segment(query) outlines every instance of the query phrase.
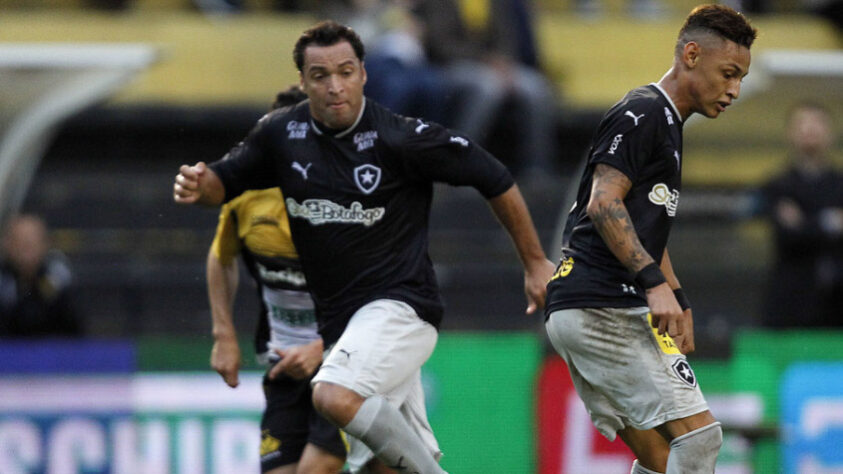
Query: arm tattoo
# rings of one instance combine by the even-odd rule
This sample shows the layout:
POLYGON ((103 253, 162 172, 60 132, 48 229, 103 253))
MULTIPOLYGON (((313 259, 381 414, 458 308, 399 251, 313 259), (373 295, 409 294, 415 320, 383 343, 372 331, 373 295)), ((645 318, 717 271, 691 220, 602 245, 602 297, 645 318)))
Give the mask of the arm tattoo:
POLYGON ((616 169, 605 165, 598 165, 594 172, 591 202, 589 206, 589 215, 596 229, 608 247, 626 268, 635 273, 654 260, 645 250, 638 237, 628 211, 623 202, 623 198, 631 187, 631 183, 625 175, 616 169))

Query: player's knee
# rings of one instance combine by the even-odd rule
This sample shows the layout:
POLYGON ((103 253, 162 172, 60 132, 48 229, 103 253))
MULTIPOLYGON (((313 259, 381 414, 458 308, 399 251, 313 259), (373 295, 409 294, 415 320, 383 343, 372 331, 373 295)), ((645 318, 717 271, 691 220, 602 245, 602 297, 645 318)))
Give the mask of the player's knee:
POLYGON ((335 410, 336 400, 336 396, 333 384, 323 382, 319 382, 314 385, 312 392, 312 400, 314 408, 324 416, 328 416, 331 412, 335 410))
POLYGON ((327 382, 318 382, 313 388, 312 400, 315 409, 327 419, 331 422, 340 427, 345 426, 353 417, 363 400, 361 397, 351 390, 341 386, 327 382))
POLYGON ((712 455, 716 456, 722 444, 723 437, 722 433, 722 429, 719 422, 712 423, 678 437, 671 441, 670 446, 671 451, 678 449, 693 451, 701 455, 712 455))
POLYGON ((675 438, 670 444, 670 454, 668 460, 666 473, 671 474, 708 474, 714 472, 716 461, 723 439, 722 430, 718 421, 675 438))
POLYGON ((716 422, 716 426, 712 428, 712 438, 711 442, 714 452, 715 457, 720 449, 722 445, 723 439, 723 432, 719 422, 716 422))

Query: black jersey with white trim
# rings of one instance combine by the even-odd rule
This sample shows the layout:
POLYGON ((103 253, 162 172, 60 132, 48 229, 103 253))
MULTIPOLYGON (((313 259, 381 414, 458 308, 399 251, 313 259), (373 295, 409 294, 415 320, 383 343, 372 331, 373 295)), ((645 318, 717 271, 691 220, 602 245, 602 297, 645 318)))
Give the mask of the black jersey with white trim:
POLYGON ((608 111, 601 121, 593 138, 588 163, 578 189, 577 200, 569 214, 563 236, 561 261, 548 286, 547 314, 560 309, 591 307, 623 307, 646 306, 646 294, 635 283, 632 275, 612 253, 596 230, 586 211, 592 189, 593 172, 597 164, 604 164, 617 169, 630 179, 632 186, 624 200, 637 234, 647 252, 660 264, 677 208, 681 185, 682 129, 681 117, 665 92, 654 83, 631 91, 608 111))
POLYGON ((221 160, 210 165, 224 183, 227 201, 245 190, 280 186, 284 194, 293 240, 315 301, 319 331, 326 345, 338 339, 351 315, 364 304, 382 298, 396 299, 410 304, 423 319, 438 327, 441 321, 443 309, 431 261, 428 255, 428 222, 434 182, 474 186, 486 199, 502 194, 514 184, 513 178, 501 163, 467 138, 434 123, 397 115, 367 99, 355 124, 340 133, 330 133, 312 119, 307 101, 290 110, 272 112, 261 119, 246 139, 235 147, 221 160))

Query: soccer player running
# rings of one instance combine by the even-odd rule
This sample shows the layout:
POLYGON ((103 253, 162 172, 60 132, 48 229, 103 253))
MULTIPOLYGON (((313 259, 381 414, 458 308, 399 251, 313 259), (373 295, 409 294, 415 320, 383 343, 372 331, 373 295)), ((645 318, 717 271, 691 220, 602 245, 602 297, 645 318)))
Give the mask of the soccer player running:
POLYGON ((757 33, 744 17, 725 5, 704 5, 693 9, 679 33, 673 66, 659 82, 632 90, 604 116, 593 139, 589 160, 563 235, 561 262, 549 284, 546 329, 553 345, 568 364, 571 377, 598 430, 612 441, 618 434, 637 456, 632 468, 632 474, 660 472, 689 474, 713 472, 722 437, 721 428, 710 412, 685 355, 694 349, 692 314, 689 303, 672 268, 666 245, 679 198, 681 183, 683 122, 694 112, 714 119, 738 98, 742 78, 749 72, 751 46, 757 33))
MULTIPOLYGON (((257 286, 262 308, 255 335, 255 347, 260 361, 272 366, 262 381, 266 405, 261 422, 261 445, 260 454, 261 472, 268 474, 289 474, 302 473, 337 474, 345 464, 346 446, 338 429, 314 410, 309 380, 322 361, 323 343, 317 332, 314 308, 292 239, 281 189, 277 188, 247 191, 222 207, 215 236, 207 258, 207 282, 212 314, 214 344, 211 355, 211 365, 231 388, 239 385, 238 373, 241 360, 241 354, 233 321, 233 306, 239 282, 236 256, 240 254, 257 286)), ((273 108, 291 106, 307 98, 296 85, 277 95, 273 108)))
POLYGON ((319 332, 329 351, 313 380, 313 403, 324 416, 372 450, 353 445, 347 462, 354 472, 413 472, 432 474, 444 472, 437 462, 441 454, 426 415, 419 371, 434 349, 443 311, 428 249, 428 222, 434 182, 473 186, 487 199, 493 211, 512 238, 524 268, 529 313, 543 307, 547 281, 553 273, 553 264, 546 259, 528 211, 514 180, 503 165, 469 139, 431 122, 398 116, 362 96, 366 77, 363 43, 352 29, 333 22, 323 22, 303 32, 293 51, 302 87, 309 100, 288 111, 276 111, 262 118, 250 134, 223 159, 207 166, 203 163, 181 167, 174 186, 174 200, 179 203, 219 204, 248 190, 279 186, 283 190, 292 236, 315 303, 319 332))

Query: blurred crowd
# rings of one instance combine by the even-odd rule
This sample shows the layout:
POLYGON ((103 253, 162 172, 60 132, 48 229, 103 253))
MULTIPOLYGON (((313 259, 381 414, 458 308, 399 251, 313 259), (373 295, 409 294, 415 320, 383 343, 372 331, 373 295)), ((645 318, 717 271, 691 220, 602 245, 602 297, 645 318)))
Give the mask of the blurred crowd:
MULTIPOLYGON (((185 5, 205 13, 216 15, 267 9, 274 11, 288 13, 314 13, 319 14, 338 8, 357 9, 361 3, 414 7, 417 0, 305 0, 271 0, 267 1, 243 0, 187 0, 185 5)), ((843 28, 843 0, 795 0, 783 1, 761 0, 728 0, 723 2, 739 11, 754 15, 762 14, 799 12, 821 16, 829 20, 839 28, 843 28)), ((622 14, 637 20, 651 20, 663 18, 672 14, 683 14, 687 4, 679 6, 669 0, 628 0, 622 3, 622 14)), ((567 10, 587 21, 613 14, 612 9, 614 5, 609 0, 571 0, 567 2, 536 2, 540 7, 556 10, 567 10)), ((122 10, 132 7, 132 0, 86 0, 92 7, 107 10, 122 10)), ((491 11, 500 6, 498 0, 471 0, 458 2, 474 12, 491 11)))

